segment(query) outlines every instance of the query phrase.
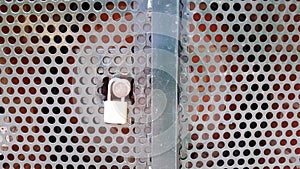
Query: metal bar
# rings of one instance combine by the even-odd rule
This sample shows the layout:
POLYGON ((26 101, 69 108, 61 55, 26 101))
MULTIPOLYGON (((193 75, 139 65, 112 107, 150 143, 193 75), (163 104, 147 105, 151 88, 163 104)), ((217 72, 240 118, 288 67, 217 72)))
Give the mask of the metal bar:
POLYGON ((157 169, 157 168, 162 169, 178 168, 177 163, 177 113, 177 90, 178 52, 178 25, 179 21, 178 8, 178 2, 173 0, 163 0, 165 1, 156 0, 152 2, 153 8, 152 18, 153 34, 153 50, 152 67, 153 69, 152 74, 153 78, 152 105, 152 113, 153 117, 152 122, 153 129, 152 148, 152 168, 157 169))

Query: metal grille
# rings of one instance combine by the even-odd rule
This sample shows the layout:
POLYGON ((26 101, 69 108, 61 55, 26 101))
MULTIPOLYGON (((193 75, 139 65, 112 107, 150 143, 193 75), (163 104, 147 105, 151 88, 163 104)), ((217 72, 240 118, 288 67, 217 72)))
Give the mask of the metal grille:
POLYGON ((151 27, 146 2, 130 0, 119 1, 115 0, 109 1, 12 1, 8 0, 1 2, 0 10, 0 26, 1 30, 0 41, 1 45, 0 64, 1 83, 0 88, 1 99, 0 110, 0 120, 1 128, 0 141, 1 151, 0 160, 1 168, 28 168, 85 169, 104 168, 123 169, 140 169, 145 168, 149 165, 150 143, 148 136, 151 132, 151 127, 147 120, 150 116, 149 96, 150 92, 149 83, 150 52, 151 47, 149 34, 151 27), (116 76, 129 79, 132 83, 133 91, 127 100, 129 105, 128 116, 128 124, 122 125, 104 124, 103 119, 103 102, 106 98, 107 91, 107 80, 116 76))
POLYGON ((180 168, 215 168, 296 169, 300 168, 299 127, 299 107, 300 92, 299 74, 300 68, 299 53, 300 9, 298 0, 250 1, 200 1, 196 0, 168 1, 153 0, 153 12, 150 0, 56 1, 46 0, 42 1, 4 0, 0 4, 0 164, 2 168, 91 169, 119 169, 174 168, 177 153, 176 138, 178 133, 180 168), (113 77, 126 78, 131 82, 132 90, 126 100, 128 104, 128 123, 122 126, 103 123, 103 102, 106 98, 108 81, 113 77), (179 103, 177 115, 177 95, 176 82, 178 82, 179 103), (176 65, 179 48, 179 65, 176 65))
POLYGON ((189 0, 182 1, 183 7, 182 13, 183 19, 182 25, 181 42, 183 49, 180 56, 180 84, 181 126, 183 130, 181 134, 181 149, 180 154, 181 168, 221 168, 290 169, 300 169, 299 126, 299 104, 300 94, 299 73, 300 69, 299 60, 300 47, 299 42, 300 21, 299 1, 199 1, 189 0))

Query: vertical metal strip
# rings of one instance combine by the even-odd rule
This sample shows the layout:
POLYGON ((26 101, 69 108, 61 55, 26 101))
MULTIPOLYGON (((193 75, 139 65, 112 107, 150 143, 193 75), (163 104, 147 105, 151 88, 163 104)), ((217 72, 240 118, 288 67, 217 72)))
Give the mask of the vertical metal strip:
POLYGON ((178 22, 179 24, 178 2, 173 0, 165 0, 163 1, 157 0, 152 1, 153 7, 152 19, 153 30, 153 44, 152 73, 153 77, 152 106, 152 112, 153 116, 152 123, 153 127, 152 154, 152 168, 156 169, 157 168, 163 169, 178 168, 177 163, 177 123, 177 92, 178 50, 178 22))

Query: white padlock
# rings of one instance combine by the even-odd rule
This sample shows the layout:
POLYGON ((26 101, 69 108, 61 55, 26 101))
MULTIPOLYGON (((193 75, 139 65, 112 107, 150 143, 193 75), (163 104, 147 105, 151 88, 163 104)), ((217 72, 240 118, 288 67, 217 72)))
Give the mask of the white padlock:
POLYGON ((125 97, 129 94, 130 90, 130 85, 129 81, 125 79, 116 78, 109 80, 108 88, 107 101, 104 101, 104 122, 106 123, 121 124, 125 124, 127 120, 127 102, 125 102, 125 97), (113 87, 113 92, 116 97, 121 98, 120 101, 112 101, 111 98, 111 90, 113 87))

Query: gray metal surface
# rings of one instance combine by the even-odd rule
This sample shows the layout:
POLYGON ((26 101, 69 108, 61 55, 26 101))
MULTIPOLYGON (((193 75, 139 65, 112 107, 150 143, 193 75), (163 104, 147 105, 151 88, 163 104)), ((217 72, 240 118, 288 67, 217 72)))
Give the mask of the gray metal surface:
POLYGON ((150 36, 151 25, 147 11, 147 1, 135 1, 127 0, 121 1, 114 0, 110 1, 45 1, 41 2, 27 1, 1 1, 0 8, 1 18, 0 23, 1 33, 0 37, 1 41, 0 61, 1 85, 0 123, 3 129, 0 134, 1 140, 0 160, 1 168, 69 168, 87 169, 100 168, 141 169, 149 167, 151 149, 150 144, 151 124, 147 120, 151 118, 150 109, 150 90, 149 75, 151 49, 150 36), (128 104, 128 123, 124 125, 112 125, 103 123, 103 103, 106 93, 105 78, 111 78, 115 76, 132 80, 133 89, 131 97, 127 98, 128 104))
POLYGON ((152 51, 153 53, 152 64, 153 86, 152 99, 153 134, 152 145, 152 168, 167 169, 174 168, 178 168, 178 148, 177 144, 178 142, 178 126, 177 108, 178 102, 177 96, 178 54, 178 36, 179 14, 178 1, 170 0, 163 1, 153 1, 152 4, 153 8, 152 17, 153 33, 153 47, 152 51))
POLYGON ((299 80, 300 62, 299 55, 300 51, 299 38, 300 5, 298 0, 252 1, 154 0, 53 1, 49 0, 42 1, 2 0, 0 7, 0 168, 71 169, 144 169, 193 168, 300 169, 299 126, 299 111, 300 87, 299 80), (108 80, 114 77, 125 78, 131 81, 132 90, 126 100, 128 104, 128 121, 124 126, 103 123, 104 100, 106 100, 108 80))
POLYGON ((300 62, 299 57, 300 48, 299 43, 299 30, 300 12, 299 1, 211 1, 183 0, 182 16, 183 16, 181 38, 182 51, 180 55, 180 110, 182 131, 180 136, 182 140, 180 154, 181 168, 208 168, 279 169, 300 169, 299 148, 299 99, 300 94, 299 81, 300 62))

